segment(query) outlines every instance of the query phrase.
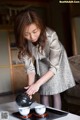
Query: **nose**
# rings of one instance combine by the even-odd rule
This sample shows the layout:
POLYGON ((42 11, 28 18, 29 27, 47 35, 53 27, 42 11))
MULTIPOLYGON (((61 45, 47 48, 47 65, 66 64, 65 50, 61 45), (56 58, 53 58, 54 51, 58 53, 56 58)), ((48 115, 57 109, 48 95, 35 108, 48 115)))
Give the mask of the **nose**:
POLYGON ((30 39, 33 40, 34 39, 34 35, 32 34, 30 34, 30 39))

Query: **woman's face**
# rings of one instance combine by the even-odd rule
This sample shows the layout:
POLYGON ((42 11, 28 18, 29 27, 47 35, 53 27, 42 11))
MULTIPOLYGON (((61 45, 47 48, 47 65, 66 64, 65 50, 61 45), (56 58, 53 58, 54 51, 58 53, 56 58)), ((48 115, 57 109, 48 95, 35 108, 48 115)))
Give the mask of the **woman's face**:
POLYGON ((24 38, 25 38, 30 41, 32 42, 36 42, 38 39, 40 35, 41 31, 39 28, 38 26, 37 28, 37 25, 33 23, 31 24, 30 25, 25 27, 24 34, 24 38))

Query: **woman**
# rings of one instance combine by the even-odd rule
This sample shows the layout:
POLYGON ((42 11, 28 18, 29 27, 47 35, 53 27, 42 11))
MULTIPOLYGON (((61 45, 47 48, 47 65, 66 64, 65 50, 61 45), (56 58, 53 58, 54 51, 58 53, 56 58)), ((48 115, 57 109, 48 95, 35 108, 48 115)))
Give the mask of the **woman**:
POLYGON ((40 100, 42 104, 49 105, 49 96, 52 95, 53 97, 54 103, 54 107, 58 109, 61 109, 61 102, 60 93, 74 86, 75 85, 74 81, 69 65, 67 57, 65 50, 63 46, 58 39, 56 32, 45 26, 40 18, 34 11, 28 10, 27 11, 23 11, 16 17, 14 30, 15 34, 16 42, 19 49, 20 50, 19 53, 18 57, 25 63, 25 68, 27 72, 28 76, 28 86, 25 87, 26 91, 26 93, 30 96, 31 96, 37 92, 39 91, 40 95, 40 100), (35 80, 36 76, 35 78, 36 73, 39 77, 35 80), (35 66, 33 61, 35 61, 36 65, 35 66))

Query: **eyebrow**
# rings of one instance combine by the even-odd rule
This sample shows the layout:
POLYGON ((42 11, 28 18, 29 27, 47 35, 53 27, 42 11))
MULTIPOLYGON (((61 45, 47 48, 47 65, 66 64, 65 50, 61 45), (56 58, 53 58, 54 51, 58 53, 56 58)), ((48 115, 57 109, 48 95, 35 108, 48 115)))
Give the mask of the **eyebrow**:
POLYGON ((33 30, 33 31, 37 30, 37 28, 33 30))

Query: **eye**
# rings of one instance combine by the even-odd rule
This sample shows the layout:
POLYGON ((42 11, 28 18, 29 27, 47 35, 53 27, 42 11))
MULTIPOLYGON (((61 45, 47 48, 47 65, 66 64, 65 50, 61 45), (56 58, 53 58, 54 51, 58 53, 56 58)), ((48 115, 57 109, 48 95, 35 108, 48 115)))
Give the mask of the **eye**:
POLYGON ((32 32, 34 33, 38 32, 36 31, 32 32))
POLYGON ((33 33, 37 33, 38 29, 35 29, 33 32, 33 33))
POLYGON ((37 31, 33 31, 34 34, 38 32, 37 31))
POLYGON ((26 34, 24 34, 25 37, 29 35, 27 32, 26 34))

